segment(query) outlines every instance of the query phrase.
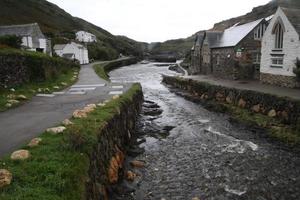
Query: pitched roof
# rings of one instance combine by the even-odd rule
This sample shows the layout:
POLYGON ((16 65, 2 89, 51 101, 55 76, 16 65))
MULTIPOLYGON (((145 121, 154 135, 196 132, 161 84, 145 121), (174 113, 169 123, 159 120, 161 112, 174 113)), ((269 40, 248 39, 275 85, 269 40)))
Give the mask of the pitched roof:
POLYGON ((63 50, 67 44, 58 44, 54 45, 53 49, 56 50, 63 50))
POLYGON ((300 35, 300 9, 298 8, 285 8, 281 7, 282 10, 285 14, 289 20, 296 30, 299 35, 300 35))
POLYGON ((210 47, 212 47, 216 45, 216 44, 220 39, 223 33, 222 31, 207 31, 206 34, 206 38, 204 42, 206 44, 210 47))
POLYGON ((225 30, 222 35, 220 39, 217 41, 215 43, 211 48, 216 48, 231 47, 235 46, 243 39, 256 27, 262 22, 264 21, 264 19, 260 19, 255 21, 241 25, 235 25, 225 30))
POLYGON ((37 23, 34 23, 30 24, 17 25, 5 26, 0 26, 0 36, 9 35, 26 36, 32 36, 34 35, 39 37, 40 38, 45 38, 45 37, 41 31, 38 24, 37 23))
POLYGON ((198 31, 195 42, 195 46, 202 46, 203 41, 205 36, 205 32, 203 31, 199 32, 198 31))

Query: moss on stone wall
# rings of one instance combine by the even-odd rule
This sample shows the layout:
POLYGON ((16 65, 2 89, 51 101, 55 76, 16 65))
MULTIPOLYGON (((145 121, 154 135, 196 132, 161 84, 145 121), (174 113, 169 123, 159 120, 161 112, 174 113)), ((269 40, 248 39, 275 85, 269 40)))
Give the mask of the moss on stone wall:
POLYGON ((109 81, 109 78, 108 73, 113 70, 120 67, 129 65, 134 64, 138 62, 137 58, 133 57, 128 58, 122 59, 110 61, 101 63, 101 64, 94 65, 94 69, 98 76, 105 80, 109 81))

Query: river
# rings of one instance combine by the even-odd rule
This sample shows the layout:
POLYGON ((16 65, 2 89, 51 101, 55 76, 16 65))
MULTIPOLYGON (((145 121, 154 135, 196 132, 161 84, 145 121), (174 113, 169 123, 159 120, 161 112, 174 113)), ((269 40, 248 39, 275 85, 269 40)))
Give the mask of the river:
POLYGON ((145 167, 141 169, 130 169, 139 175, 133 183, 124 181, 123 185, 132 189, 127 197, 120 195, 114 199, 159 200, 188 200, 196 197, 202 200, 300 200, 300 158, 299 153, 293 152, 279 144, 272 142, 258 130, 246 128, 242 125, 230 123, 229 116, 209 111, 200 105, 189 101, 169 91, 167 87, 161 83, 161 74, 179 75, 165 67, 158 67, 151 63, 146 65, 138 64, 129 66, 118 69, 110 73, 111 81, 116 82, 138 82, 142 84, 145 100, 157 103, 163 111, 160 115, 151 116, 144 113, 140 117, 137 130, 136 144, 143 149, 143 153, 139 154, 134 158, 127 158, 140 160, 145 162, 145 167))

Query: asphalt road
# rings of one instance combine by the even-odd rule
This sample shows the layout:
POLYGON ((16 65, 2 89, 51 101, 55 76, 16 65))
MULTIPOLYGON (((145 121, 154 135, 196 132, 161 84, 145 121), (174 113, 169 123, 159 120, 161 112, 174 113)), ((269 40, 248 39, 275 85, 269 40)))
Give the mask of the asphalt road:
POLYGON ((121 91, 125 92, 131 86, 128 84, 110 83, 104 80, 100 79, 94 71, 92 66, 96 63, 82 66, 79 75, 78 82, 70 88, 65 89, 61 94, 57 94, 53 97, 40 97, 36 96, 32 98, 32 100, 19 107, 0 113, 0 157, 1 157, 19 148, 33 138, 38 136, 48 128, 55 126, 65 119, 71 117, 74 110, 83 108, 86 105, 92 103, 98 103, 111 98, 115 94, 110 94, 111 91, 121 91))

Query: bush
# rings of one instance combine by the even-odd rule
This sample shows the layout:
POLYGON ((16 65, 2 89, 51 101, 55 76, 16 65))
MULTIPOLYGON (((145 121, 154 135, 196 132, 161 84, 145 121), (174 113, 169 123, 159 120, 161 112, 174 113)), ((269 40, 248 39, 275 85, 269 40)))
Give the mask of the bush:
POLYGON ((14 49, 0 49, 0 87, 7 86, 5 87, 17 86, 27 82, 38 82, 55 79, 59 74, 64 73, 75 67, 79 67, 79 65, 69 60, 57 57, 51 57, 45 54, 36 52, 23 51, 14 49))
POLYGON ((0 36, 0 44, 1 46, 5 46, 13 48, 15 48, 19 49, 21 46, 22 42, 22 38, 15 35, 7 35, 3 36, 0 36))
POLYGON ((97 43, 92 43, 88 45, 89 57, 90 59, 99 60, 112 60, 117 58, 118 56, 118 51, 117 53, 114 49, 103 46, 97 43))
POLYGON ((296 68, 294 68, 293 72, 295 73, 298 80, 299 82, 300 80, 300 62, 299 58, 297 58, 296 63, 296 68))

